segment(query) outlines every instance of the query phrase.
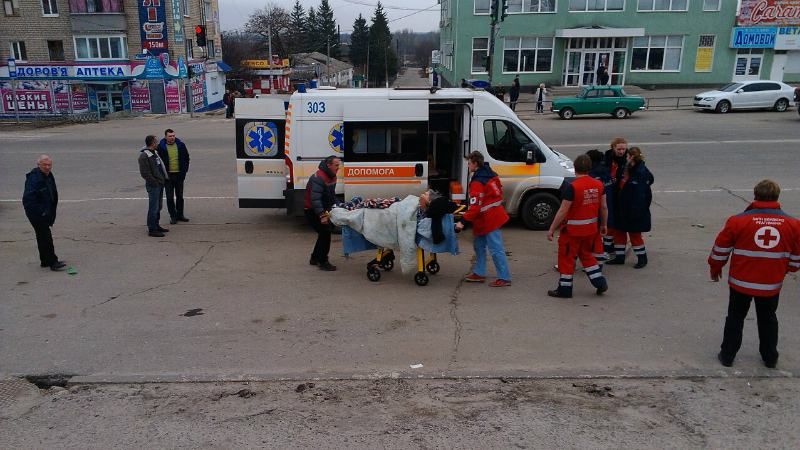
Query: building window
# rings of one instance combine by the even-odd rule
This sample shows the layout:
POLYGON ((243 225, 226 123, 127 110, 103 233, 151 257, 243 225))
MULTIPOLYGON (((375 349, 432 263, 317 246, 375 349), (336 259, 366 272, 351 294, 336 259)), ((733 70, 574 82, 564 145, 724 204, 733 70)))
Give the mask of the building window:
POLYGON ((25 41, 12 41, 10 44, 10 55, 17 61, 27 61, 27 54, 25 45, 25 41))
POLYGON ((6 16, 10 16, 19 15, 19 7, 18 0, 3 0, 4 12, 6 16))
POLYGON ((551 72, 553 49, 553 38, 535 37, 506 37, 504 41, 503 72, 508 73, 533 72, 551 72))
POLYGON ((688 11, 688 0, 638 0, 638 11, 688 11))
POLYGON ((189 16, 189 7, 188 0, 182 0, 182 7, 183 15, 188 17, 189 16))
POLYGON ((207 40, 207 58, 214 58, 216 57, 216 53, 213 40, 207 40))
POLYGON ((681 56, 683 43, 683 36, 662 36, 647 36, 634 38, 632 48, 631 71, 680 71, 681 56))
POLYGON ((721 4, 721 0, 703 0, 703 11, 720 11, 721 4))
POLYGON ((187 59, 188 60, 194 59, 193 50, 193 41, 190 39, 185 40, 185 41, 187 45, 186 47, 187 59))
POLYGON ((440 23, 440 27, 448 26, 449 20, 452 16, 451 15, 450 4, 450 0, 441 0, 441 8, 440 23))
POLYGON ((212 6, 211 2, 205 1, 204 2, 204 18, 206 22, 210 22, 213 21, 213 13, 212 6))
POLYGON ((69 0, 70 12, 73 13, 116 13, 123 12, 123 0, 69 0))
POLYGON ((508 9, 506 10, 509 14, 532 13, 551 13, 556 11, 555 6, 555 0, 507 0, 508 9))
POLYGON ((488 56, 488 43, 489 39, 485 37, 472 38, 472 60, 471 73, 486 73, 487 71, 486 64, 488 56))
POLYGON ((695 72, 712 72, 715 42, 715 35, 700 35, 695 64, 695 72))
POLYGON ((56 0, 41 0, 43 15, 48 16, 58 16, 58 11, 57 4, 56 0))
POLYGON ((622 11, 624 8, 624 0, 569 0, 569 11, 575 12, 598 11, 622 11))
POLYGON ((63 41, 59 40, 48 40, 47 42, 49 57, 50 61, 64 61, 65 59, 63 44, 63 41))
POLYGON ((442 65, 448 70, 452 70, 453 66, 453 60, 454 46, 452 41, 448 41, 450 42, 445 42, 442 46, 441 55, 442 61, 442 65))
POLYGON ((95 60, 118 59, 127 59, 127 44, 125 36, 92 36, 88 37, 74 37, 76 60, 95 60))
POLYGON ((474 0, 474 14, 479 15, 490 14, 490 4, 492 0, 474 0))

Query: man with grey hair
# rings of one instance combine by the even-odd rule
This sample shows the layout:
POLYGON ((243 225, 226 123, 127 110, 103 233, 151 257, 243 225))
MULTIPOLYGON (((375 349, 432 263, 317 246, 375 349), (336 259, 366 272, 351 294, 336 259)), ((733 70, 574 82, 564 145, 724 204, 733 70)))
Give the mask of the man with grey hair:
POLYGON ((156 136, 152 135, 148 135, 145 139, 145 147, 140 151, 138 162, 140 174, 145 181, 145 187, 148 194, 148 210, 147 217, 148 235, 152 237, 164 237, 164 232, 168 232, 169 230, 160 226, 159 222, 163 201, 165 185, 168 179, 168 175, 164 163, 161 159, 157 151, 158 142, 156 136))
POLYGON ((48 267, 54 271, 62 270, 67 265, 58 259, 55 253, 51 230, 56 218, 58 199, 58 193, 55 180, 51 171, 52 167, 52 160, 50 156, 43 154, 37 158, 37 167, 31 170, 26 176, 25 187, 23 197, 23 205, 26 215, 34 229, 40 258, 41 267, 48 267))

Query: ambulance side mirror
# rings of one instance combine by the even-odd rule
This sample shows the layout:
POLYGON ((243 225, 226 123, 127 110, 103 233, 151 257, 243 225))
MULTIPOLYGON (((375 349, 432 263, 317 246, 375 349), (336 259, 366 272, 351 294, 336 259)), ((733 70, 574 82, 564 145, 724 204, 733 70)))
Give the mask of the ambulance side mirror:
POLYGON ((532 165, 536 163, 541 163, 546 162, 546 157, 538 147, 533 143, 528 143, 521 148, 526 152, 526 156, 525 161, 526 165, 532 165))
POLYGON ((533 151, 527 151, 526 158, 526 165, 533 165, 534 163, 533 151))

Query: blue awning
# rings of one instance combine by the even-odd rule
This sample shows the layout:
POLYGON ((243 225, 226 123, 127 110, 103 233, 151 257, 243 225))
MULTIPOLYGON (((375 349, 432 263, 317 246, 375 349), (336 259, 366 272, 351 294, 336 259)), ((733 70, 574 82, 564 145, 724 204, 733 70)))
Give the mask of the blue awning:
POLYGON ((223 61, 221 61, 221 60, 217 62, 217 66, 219 70, 224 72, 228 72, 232 70, 231 66, 230 66, 223 61))

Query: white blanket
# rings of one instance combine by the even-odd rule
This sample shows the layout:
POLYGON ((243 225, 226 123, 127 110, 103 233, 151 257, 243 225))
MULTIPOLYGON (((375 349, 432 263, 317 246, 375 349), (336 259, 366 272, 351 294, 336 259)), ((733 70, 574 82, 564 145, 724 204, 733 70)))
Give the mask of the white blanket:
POLYGON ((393 204, 387 209, 372 209, 364 208, 351 211, 341 208, 334 208, 331 212, 330 218, 333 224, 340 226, 347 226, 361 234, 370 242, 380 247, 391 249, 397 254, 402 272, 408 274, 416 272, 416 247, 415 243, 416 223, 416 215, 420 198, 416 196, 410 195, 401 201, 393 204))

